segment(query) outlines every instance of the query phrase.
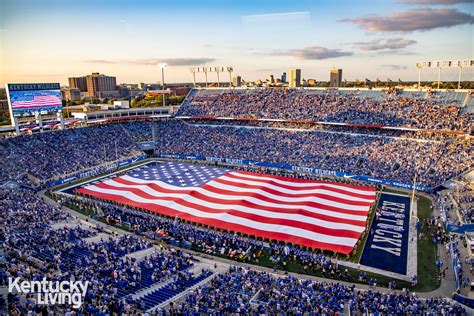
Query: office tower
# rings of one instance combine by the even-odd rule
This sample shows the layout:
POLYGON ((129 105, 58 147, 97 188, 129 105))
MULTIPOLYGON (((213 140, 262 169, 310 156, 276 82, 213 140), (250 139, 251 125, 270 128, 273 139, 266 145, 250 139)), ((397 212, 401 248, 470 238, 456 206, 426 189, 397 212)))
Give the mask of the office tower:
POLYGON ((333 68, 330 72, 330 87, 341 87, 342 79, 342 69, 333 68))
POLYGON ((289 87, 300 87, 301 85, 301 69, 290 69, 289 72, 289 80, 288 78, 289 87))

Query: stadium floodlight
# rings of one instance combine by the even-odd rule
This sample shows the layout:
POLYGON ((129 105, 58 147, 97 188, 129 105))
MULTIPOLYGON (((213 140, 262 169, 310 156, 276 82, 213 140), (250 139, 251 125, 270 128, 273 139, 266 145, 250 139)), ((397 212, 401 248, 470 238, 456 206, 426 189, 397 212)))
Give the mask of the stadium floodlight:
POLYGON ((421 61, 416 63, 416 67, 419 69, 418 84, 418 90, 421 86, 421 76, 423 68, 438 68, 438 77, 437 81, 438 85, 437 84, 439 90, 440 86, 441 68, 459 68, 458 85, 458 89, 462 88, 461 87, 461 77, 463 68, 474 67, 474 60, 451 60, 429 61, 421 61))
POLYGON ((196 88, 196 73, 204 73, 205 77, 206 89, 208 86, 208 78, 207 74, 213 72, 217 73, 218 88, 220 85, 220 73, 224 72, 228 72, 229 74, 229 87, 233 86, 232 85, 232 75, 233 67, 228 66, 224 67, 220 66, 221 67, 192 67, 191 66, 190 71, 193 75, 193 83, 196 88))
MULTIPOLYGON (((168 67, 167 63, 159 63, 159 67, 161 68, 162 74, 162 90, 165 90, 164 75, 164 69, 168 67)), ((165 95, 163 92, 163 106, 167 106, 165 104, 165 95)))

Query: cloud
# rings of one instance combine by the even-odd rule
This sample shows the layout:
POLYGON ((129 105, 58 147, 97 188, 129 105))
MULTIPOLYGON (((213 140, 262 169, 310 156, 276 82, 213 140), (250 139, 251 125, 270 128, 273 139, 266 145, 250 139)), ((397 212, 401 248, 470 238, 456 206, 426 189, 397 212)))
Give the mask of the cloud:
POLYGON ((96 59, 98 60, 86 60, 85 62, 89 63, 102 64, 115 64, 118 62, 110 60, 96 59))
POLYGON ((400 56, 398 55, 408 56, 419 55, 419 53, 412 52, 408 51, 404 51, 400 49, 401 50, 386 50, 376 51, 376 54, 379 55, 383 55, 400 56))
POLYGON ((382 65, 382 67, 387 68, 391 70, 406 70, 407 68, 407 66, 400 65, 396 64, 384 64, 386 65, 382 65))
POLYGON ((399 3, 407 4, 420 5, 418 4, 426 5, 424 4, 433 5, 452 5, 462 3, 472 3, 472 0, 400 0, 399 3))
POLYGON ((300 49, 280 50, 275 51, 270 55, 281 56, 292 56, 298 59, 307 60, 317 60, 333 58, 353 55, 353 53, 348 51, 342 51, 339 49, 331 49, 324 47, 316 46, 308 47, 300 49))
POLYGON ((402 12, 396 12, 386 16, 376 16, 360 17, 356 18, 339 20, 339 22, 348 22, 356 24, 362 29, 375 32, 410 32, 418 30, 429 30, 437 28, 450 27, 465 24, 474 24, 473 16, 467 13, 462 12, 456 9, 450 8, 432 9, 434 8, 417 8, 402 12))
POLYGON ((392 50, 399 50, 405 48, 418 42, 413 40, 398 38, 385 39, 387 40, 380 39, 376 39, 372 41, 366 42, 358 42, 352 43, 357 47, 362 50, 367 51, 392 50))
POLYGON ((141 65, 157 65, 160 63, 166 63, 170 66, 189 66, 205 64, 217 60, 214 58, 145 58, 147 59, 124 60, 117 60, 119 61, 111 60, 86 60, 85 62, 91 63, 112 64, 116 64, 123 63, 141 65))

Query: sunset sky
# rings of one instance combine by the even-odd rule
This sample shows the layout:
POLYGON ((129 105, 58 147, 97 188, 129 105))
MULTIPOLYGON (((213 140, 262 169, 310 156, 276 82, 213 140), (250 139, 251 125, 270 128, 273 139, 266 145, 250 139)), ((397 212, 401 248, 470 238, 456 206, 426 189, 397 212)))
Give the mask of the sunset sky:
MULTIPOLYGON (((119 83, 156 82, 162 80, 157 63, 167 62, 166 82, 189 82, 193 80, 188 67, 200 65, 215 66, 233 66, 237 74, 248 80, 264 79, 270 74, 278 76, 289 68, 301 67, 303 78, 314 78, 318 80, 328 80, 330 67, 342 67, 347 80, 370 78, 413 80, 417 78, 416 61, 474 58, 473 16, 473 0, 391 0, 357 1, 344 0, 326 1, 266 1, 154 1, 148 0, 134 1, 84 0, 80 1, 0 0, 0 85, 9 82, 59 82, 66 85, 68 77, 97 72, 116 76, 119 83)), ((456 71, 445 71, 443 79, 457 81, 456 71)), ((427 79, 435 79, 438 71, 432 70, 424 74, 427 79)), ((473 80, 473 70, 468 70, 462 78, 473 80)))

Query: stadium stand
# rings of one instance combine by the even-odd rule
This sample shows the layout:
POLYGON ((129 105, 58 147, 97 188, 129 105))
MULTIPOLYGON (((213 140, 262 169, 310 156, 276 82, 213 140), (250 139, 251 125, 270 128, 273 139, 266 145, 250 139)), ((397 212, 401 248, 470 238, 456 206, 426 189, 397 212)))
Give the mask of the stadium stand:
POLYGON ((309 90, 257 89, 253 90, 232 90, 226 91, 218 90, 200 91, 178 110, 177 116, 199 116, 299 120, 303 120, 388 126, 461 131, 468 131, 471 125, 471 118, 463 110, 463 104, 467 93, 461 92, 428 93, 419 91, 389 91, 385 92, 381 90, 341 90, 329 89, 322 93, 309 90))
MULTIPOLYGON (((126 255, 151 247, 147 241, 126 234, 116 238, 101 239, 95 242, 87 242, 86 238, 95 237, 99 231, 79 226, 69 227, 53 227, 53 225, 63 224, 72 218, 59 208, 45 203, 30 191, 25 189, 0 189, 2 211, 0 218, 6 225, 2 225, 0 238, 6 258, 6 269, 2 271, 0 280, 3 286, 9 277, 21 277, 29 279, 42 279, 43 276, 61 279, 73 277, 77 280, 87 280, 92 283, 86 295, 86 301, 82 308, 84 313, 104 313, 108 311, 123 312, 125 307, 122 298, 131 299, 132 295, 142 290, 153 286, 184 272, 192 266, 194 259, 180 251, 168 252, 159 251, 147 256, 139 261, 126 255)), ((27 301, 25 305, 19 296, 11 298, 9 310, 16 309, 25 314, 29 311, 41 311, 41 307, 32 302, 27 301)), ((193 285, 189 282, 182 285, 183 290, 193 285)))
POLYGON ((248 159, 276 163, 286 163, 297 166, 343 171, 411 183, 416 171, 419 177, 419 183, 435 186, 469 168, 472 164, 472 146, 467 142, 419 142, 406 139, 392 139, 359 135, 355 136, 346 134, 326 133, 318 131, 291 131, 271 129, 253 129, 224 126, 194 126, 178 121, 164 121, 157 124, 157 133, 162 136, 157 141, 157 152, 164 154, 199 155, 205 154, 209 157, 220 157, 238 159, 248 159))
POLYGON ((191 125, 178 120, 153 122, 139 122, 104 125, 41 133, 2 140, 0 150, 2 154, 0 177, 1 182, 14 179, 26 184, 33 179, 37 183, 44 183, 49 179, 55 179, 109 162, 143 155, 136 145, 136 141, 150 141, 152 125, 156 125, 157 135, 157 152, 161 154, 205 155, 209 157, 220 157, 238 159, 250 159, 258 161, 274 163, 286 163, 297 166, 348 172, 408 183, 412 182, 415 172, 415 163, 421 185, 436 186, 450 178, 458 175, 472 166, 472 146, 466 141, 449 138, 437 141, 415 141, 406 137, 398 138, 386 137, 382 134, 372 137, 372 135, 345 133, 334 133, 323 130, 286 130, 282 128, 275 129, 271 124, 234 123, 230 126, 207 126, 214 124, 210 121, 205 124, 191 125), (242 128, 246 125, 253 125, 260 128, 242 128))
POLYGON ((232 267, 228 273, 215 277, 210 284, 193 291, 186 297, 185 301, 174 304, 170 309, 170 313, 199 314, 214 314, 222 312, 228 313, 269 315, 282 313, 295 315, 304 314, 332 315, 343 313, 345 306, 349 306, 351 312, 357 315, 372 314, 372 313, 425 315, 435 313, 464 315, 466 310, 460 305, 451 303, 444 298, 436 298, 428 300, 422 300, 409 291, 384 294, 373 290, 359 291, 353 286, 305 280, 301 280, 291 276, 277 277, 268 273, 237 267, 232 267))
POLYGON ((17 178, 26 173, 34 177, 39 182, 106 163, 112 161, 142 155, 135 146, 135 141, 119 123, 112 125, 102 125, 90 127, 53 131, 9 138, 1 141, 0 151, 2 158, 0 165, 0 181, 17 178))

